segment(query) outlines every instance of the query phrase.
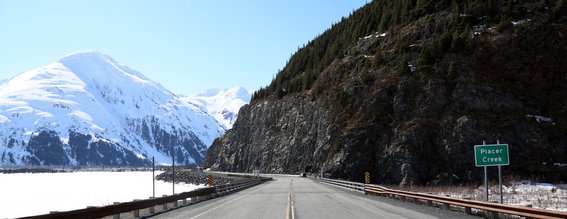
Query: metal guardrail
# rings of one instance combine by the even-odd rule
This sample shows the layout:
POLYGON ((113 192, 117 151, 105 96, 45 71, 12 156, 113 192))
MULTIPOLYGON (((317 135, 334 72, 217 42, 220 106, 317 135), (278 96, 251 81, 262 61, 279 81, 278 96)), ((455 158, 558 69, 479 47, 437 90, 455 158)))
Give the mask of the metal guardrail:
POLYGON ((365 193, 365 185, 362 183, 353 182, 347 181, 337 180, 325 178, 319 178, 320 182, 324 183, 338 186, 347 188, 358 191, 365 193))
POLYGON ((154 206, 163 205, 170 203, 178 203, 181 199, 185 202, 188 198, 211 197, 223 195, 235 192, 256 185, 260 184, 265 181, 272 179, 270 178, 260 178, 258 179, 246 179, 233 183, 198 189, 191 191, 164 197, 141 200, 123 203, 100 207, 92 207, 76 210, 27 217, 23 217, 23 219, 64 219, 79 218, 90 219, 106 217, 107 216, 118 215, 122 213, 132 212, 148 208, 153 208, 154 206))
POLYGON ((93 218, 101 218, 107 216, 143 209, 167 203, 175 202, 179 200, 195 197, 211 195, 215 192, 215 187, 209 187, 207 188, 203 188, 191 191, 169 196, 145 200, 122 203, 100 207, 95 207, 64 212, 59 212, 36 216, 22 217, 26 219, 52 219, 59 218, 63 219, 70 218, 84 218, 88 219, 93 218))
POLYGON ((484 211, 496 218, 499 214, 503 214, 519 216, 530 218, 544 218, 563 219, 567 218, 567 212, 563 212, 547 210, 518 206, 507 205, 480 201, 472 200, 467 200, 442 196, 400 190, 390 189, 379 185, 356 183, 345 181, 320 178, 321 182, 332 184, 352 189, 353 186, 362 184, 364 192, 393 198, 397 198, 409 200, 425 201, 428 205, 432 206, 435 202, 443 205, 448 209, 452 206, 456 206, 464 208, 466 214, 471 214, 473 209, 484 211))
POLYGON ((534 218, 567 218, 567 212, 563 212, 546 210, 541 209, 518 206, 507 205, 473 200, 466 200, 435 195, 412 192, 400 190, 389 189, 378 185, 366 184, 365 191, 376 194, 382 195, 403 197, 420 200, 424 200, 431 204, 435 202, 447 205, 459 206, 465 208, 465 212, 470 213, 472 208, 473 209, 483 210, 492 213, 498 213, 534 218))
POLYGON ((215 187, 217 196, 218 195, 222 195, 231 193, 237 191, 241 190, 241 189, 250 187, 256 185, 260 184, 265 181, 270 180, 270 178, 259 178, 257 179, 253 179, 236 182, 229 184, 222 185, 218 185, 215 187))

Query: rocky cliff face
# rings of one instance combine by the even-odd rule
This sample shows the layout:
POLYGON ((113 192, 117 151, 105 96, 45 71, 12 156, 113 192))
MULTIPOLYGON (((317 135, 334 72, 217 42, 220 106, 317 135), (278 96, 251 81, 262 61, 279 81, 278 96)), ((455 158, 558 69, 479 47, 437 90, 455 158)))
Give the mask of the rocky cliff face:
POLYGON ((329 150, 329 145, 333 131, 332 127, 329 127, 328 112, 315 101, 309 101, 302 97, 288 97, 286 101, 268 100, 251 105, 247 105, 243 107, 235 125, 227 134, 213 143, 214 147, 208 152, 208 160, 213 161, 217 159, 215 155, 219 155, 215 168, 231 171, 250 171, 258 167, 265 172, 281 173, 298 172, 303 172, 305 168, 310 168, 320 167, 320 163, 326 159, 325 155, 329 150))
POLYGON ((510 166, 503 168, 506 175, 553 181, 566 180, 567 170, 564 166, 567 162, 567 93, 565 89, 567 66, 567 26, 564 18, 553 18, 550 10, 541 8, 525 14, 516 21, 495 24, 488 22, 476 21, 446 38, 441 27, 452 27, 451 23, 470 15, 456 15, 452 12, 442 10, 421 16, 410 22, 361 37, 350 45, 317 75, 314 85, 298 92, 291 93, 285 86, 276 89, 275 94, 253 100, 251 104, 242 108, 233 129, 215 141, 207 153, 206 164, 217 170, 245 172, 258 168, 263 172, 280 173, 325 173, 334 178, 363 181, 364 172, 370 172, 374 183, 415 184, 446 184, 478 182, 482 179, 482 168, 475 167, 473 147, 484 142, 493 143, 499 141, 510 145, 510 166))

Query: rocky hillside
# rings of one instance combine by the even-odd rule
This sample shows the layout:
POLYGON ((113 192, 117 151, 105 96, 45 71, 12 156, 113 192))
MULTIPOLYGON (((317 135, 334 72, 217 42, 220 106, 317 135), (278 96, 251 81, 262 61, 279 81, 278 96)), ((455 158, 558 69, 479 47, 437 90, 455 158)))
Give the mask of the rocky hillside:
MULTIPOLYGON (((293 55, 286 66, 269 85, 255 93, 251 104, 242 108, 233 129, 214 142, 207 152, 206 165, 218 170, 244 172, 259 168, 264 172, 281 173, 325 173, 333 178, 362 181, 364 172, 369 170, 373 182, 391 184, 457 184, 481 182, 483 169, 475 167, 473 147, 478 144, 502 142, 510 145, 510 166, 503 168, 505 175, 549 181, 567 181, 567 63, 567 0, 552 1, 475 0, 463 1, 407 0, 397 1, 375 0, 341 21, 293 55)), ((496 174, 495 167, 489 174, 496 174)))

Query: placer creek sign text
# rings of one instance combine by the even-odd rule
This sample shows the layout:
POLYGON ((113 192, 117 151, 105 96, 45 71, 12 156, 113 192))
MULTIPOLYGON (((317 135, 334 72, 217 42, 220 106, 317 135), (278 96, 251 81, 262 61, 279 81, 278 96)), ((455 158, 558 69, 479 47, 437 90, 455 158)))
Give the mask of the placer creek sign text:
POLYGON ((508 144, 496 144, 494 145, 475 145, 475 166, 492 166, 509 165, 509 161, 508 144))

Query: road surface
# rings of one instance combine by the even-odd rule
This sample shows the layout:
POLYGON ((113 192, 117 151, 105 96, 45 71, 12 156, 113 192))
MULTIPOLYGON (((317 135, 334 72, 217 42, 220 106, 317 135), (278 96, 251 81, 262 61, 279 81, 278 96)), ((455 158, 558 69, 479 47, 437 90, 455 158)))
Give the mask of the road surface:
POLYGON ((159 214, 152 218, 278 218, 293 219, 316 218, 330 219, 337 218, 386 218, 390 219, 407 218, 479 218, 474 216, 442 209, 429 207, 371 195, 365 195, 361 193, 321 183, 308 178, 275 176, 272 181, 229 195, 202 202, 159 214))

